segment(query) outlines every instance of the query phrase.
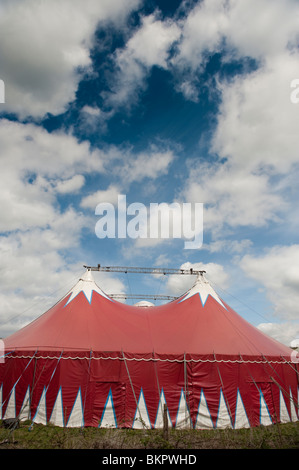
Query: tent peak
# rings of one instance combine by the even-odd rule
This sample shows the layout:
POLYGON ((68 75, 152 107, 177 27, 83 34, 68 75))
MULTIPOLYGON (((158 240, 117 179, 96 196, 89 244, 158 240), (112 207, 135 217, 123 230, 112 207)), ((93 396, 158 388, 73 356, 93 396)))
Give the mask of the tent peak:
POLYGON ((208 296, 213 297, 222 307, 226 309, 226 308, 221 300, 218 295, 212 287, 210 283, 205 276, 205 271, 200 271, 197 276, 195 283, 193 285, 184 295, 181 301, 182 302, 186 300, 195 295, 199 295, 203 308, 206 303, 208 296))
POLYGON ((81 276, 79 280, 84 281, 91 282, 95 282, 94 279, 93 275, 92 274, 90 269, 87 269, 83 275, 81 276))
POLYGON ((80 278, 76 285, 67 293, 65 297, 70 296, 66 304, 66 305, 70 303, 80 292, 84 292, 85 296, 90 304, 92 300, 92 295, 94 291, 96 292, 105 298, 111 300, 100 288, 96 283, 91 272, 88 268, 80 278))

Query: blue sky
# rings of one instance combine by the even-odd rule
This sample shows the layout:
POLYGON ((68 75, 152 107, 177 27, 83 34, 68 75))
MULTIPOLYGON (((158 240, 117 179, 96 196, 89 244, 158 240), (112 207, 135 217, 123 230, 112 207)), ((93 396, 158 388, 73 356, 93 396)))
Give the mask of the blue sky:
MULTIPOLYGON (((296 0, 279 1, 253 0, 236 1, 212 0, 192 1, 50 0, 0 0, 0 78, 5 84, 5 103, 0 103, 1 213, 0 223, 1 283, 1 336, 5 336, 40 315, 73 285, 84 270, 82 265, 153 266, 176 268, 183 266, 203 269, 220 296, 248 321, 286 344, 299 337, 298 310, 299 294, 298 191, 299 103, 291 99, 292 81, 299 78, 299 6, 296 0), (120 194, 126 195, 128 205, 137 202, 149 208, 150 203, 202 203, 204 208, 203 225, 203 244, 200 249, 186 250, 183 239, 99 239, 94 232, 99 216, 94 213, 99 203, 111 203, 117 210, 117 201, 120 194)), ((106 293, 180 295, 192 285, 193 278, 170 276, 157 277, 96 273, 95 278, 106 293)))

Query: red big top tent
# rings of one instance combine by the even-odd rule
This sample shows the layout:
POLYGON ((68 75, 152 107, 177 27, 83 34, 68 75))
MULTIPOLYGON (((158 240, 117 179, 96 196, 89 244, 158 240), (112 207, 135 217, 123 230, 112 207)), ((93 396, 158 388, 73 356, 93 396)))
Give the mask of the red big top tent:
POLYGON ((82 426, 107 427, 159 428, 163 426, 163 410, 166 403, 170 426, 200 428, 246 427, 298 420, 298 367, 292 350, 267 336, 247 322, 220 299, 201 272, 193 287, 177 300, 161 306, 144 307, 130 306, 109 298, 94 281, 88 269, 72 290, 48 311, 24 328, 5 339, 5 353, 0 362, 0 390, 1 418, 31 419, 35 423, 52 423, 59 426, 78 427, 82 426))

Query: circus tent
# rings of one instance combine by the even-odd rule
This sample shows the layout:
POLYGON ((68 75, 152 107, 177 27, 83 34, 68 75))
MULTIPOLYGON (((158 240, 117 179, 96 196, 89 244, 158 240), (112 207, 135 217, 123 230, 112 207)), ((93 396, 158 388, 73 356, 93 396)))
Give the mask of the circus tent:
POLYGON ((0 362, 0 419, 14 418, 29 419, 34 423, 73 427, 89 426, 98 427, 159 428, 163 426, 163 413, 166 409, 170 427, 207 428, 240 428, 298 420, 298 364, 293 359, 292 350, 261 332, 242 318, 221 299, 201 271, 192 288, 176 300, 160 306, 153 306, 148 303, 133 306, 118 302, 104 293, 94 280, 91 272, 88 268, 74 287, 56 304, 33 322, 5 339, 5 350, 0 362))

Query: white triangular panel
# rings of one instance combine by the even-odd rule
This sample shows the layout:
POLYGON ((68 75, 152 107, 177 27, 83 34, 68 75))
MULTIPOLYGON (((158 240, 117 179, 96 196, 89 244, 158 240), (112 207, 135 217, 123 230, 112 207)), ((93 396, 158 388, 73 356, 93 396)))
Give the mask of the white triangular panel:
POLYGON ((143 390, 141 389, 139 398, 138 402, 138 406, 136 410, 133 425, 132 427, 135 429, 145 429, 143 428, 150 429, 151 425, 144 397, 143 390))
POLYGON ((28 386, 26 394, 24 398, 22 406, 18 417, 21 421, 30 419, 30 387, 28 386))
POLYGON ((291 420, 292 422, 296 422, 298 419, 296 411, 296 408, 292 394, 292 392, 290 389, 290 400, 291 416, 291 420))
POLYGON ((195 426, 196 429, 210 429, 214 427, 205 396, 203 390, 201 390, 201 393, 199 403, 197 416, 195 426))
POLYGON ((260 389, 260 424, 265 426, 273 424, 272 423, 272 422, 270 414, 266 403, 262 392, 260 389))
MULTIPOLYGON (((166 403, 165 397, 163 389, 161 391, 159 404, 156 419, 155 424, 155 428, 160 428, 160 429, 164 427, 164 406, 166 403)), ((168 426, 171 427, 172 427, 172 423, 170 417, 168 409, 167 410, 168 426)))
POLYGON ((178 428, 186 428, 190 429, 190 416, 185 396, 183 389, 182 388, 179 404, 178 410, 177 414, 175 427, 178 428))
POLYGON ((106 428, 117 428, 117 424, 114 407, 113 399, 111 389, 110 389, 105 405, 100 425, 99 427, 106 428))
POLYGON ((73 407, 68 420, 67 427, 83 427, 84 425, 83 407, 82 400, 81 389, 79 388, 76 399, 74 403, 73 407))
POLYGON ((290 422, 290 418, 285 401, 282 391, 280 389, 280 421, 281 423, 285 423, 290 422))
POLYGON ((62 400, 62 393, 61 388, 60 388, 58 393, 56 399, 51 415, 49 422, 55 426, 64 427, 63 405, 62 400))
POLYGON ((40 399, 35 415, 32 421, 35 423, 43 424, 45 425, 47 424, 46 407, 46 389, 44 388, 43 392, 40 399))
POLYGON ((3 419, 15 418, 16 417, 16 413, 15 394, 15 386, 14 386, 10 394, 9 399, 5 413, 3 419))
POLYGON ((227 428, 231 428, 232 426, 230 415, 227 407, 223 393, 221 389, 219 403, 217 420, 216 424, 216 428, 222 428, 220 429, 227 428))
POLYGON ((199 295, 203 307, 204 307, 208 297, 209 296, 213 297, 222 307, 226 309, 226 308, 221 300, 215 291, 210 284, 205 278, 203 274, 199 274, 197 278, 197 279, 192 287, 183 297, 181 301, 182 302, 195 295, 199 295))
POLYGON ((89 303, 91 303, 93 291, 97 292, 99 294, 105 298, 109 300, 111 300, 97 285, 95 282, 91 273, 88 269, 80 279, 76 285, 72 288, 72 290, 67 293, 65 297, 70 296, 66 304, 66 305, 70 303, 80 292, 84 292, 85 296, 89 303))
POLYGON ((240 391, 238 390, 236 406, 235 417, 235 423, 234 427, 235 429, 248 428, 250 427, 250 425, 244 405, 243 401, 241 397, 240 391))

